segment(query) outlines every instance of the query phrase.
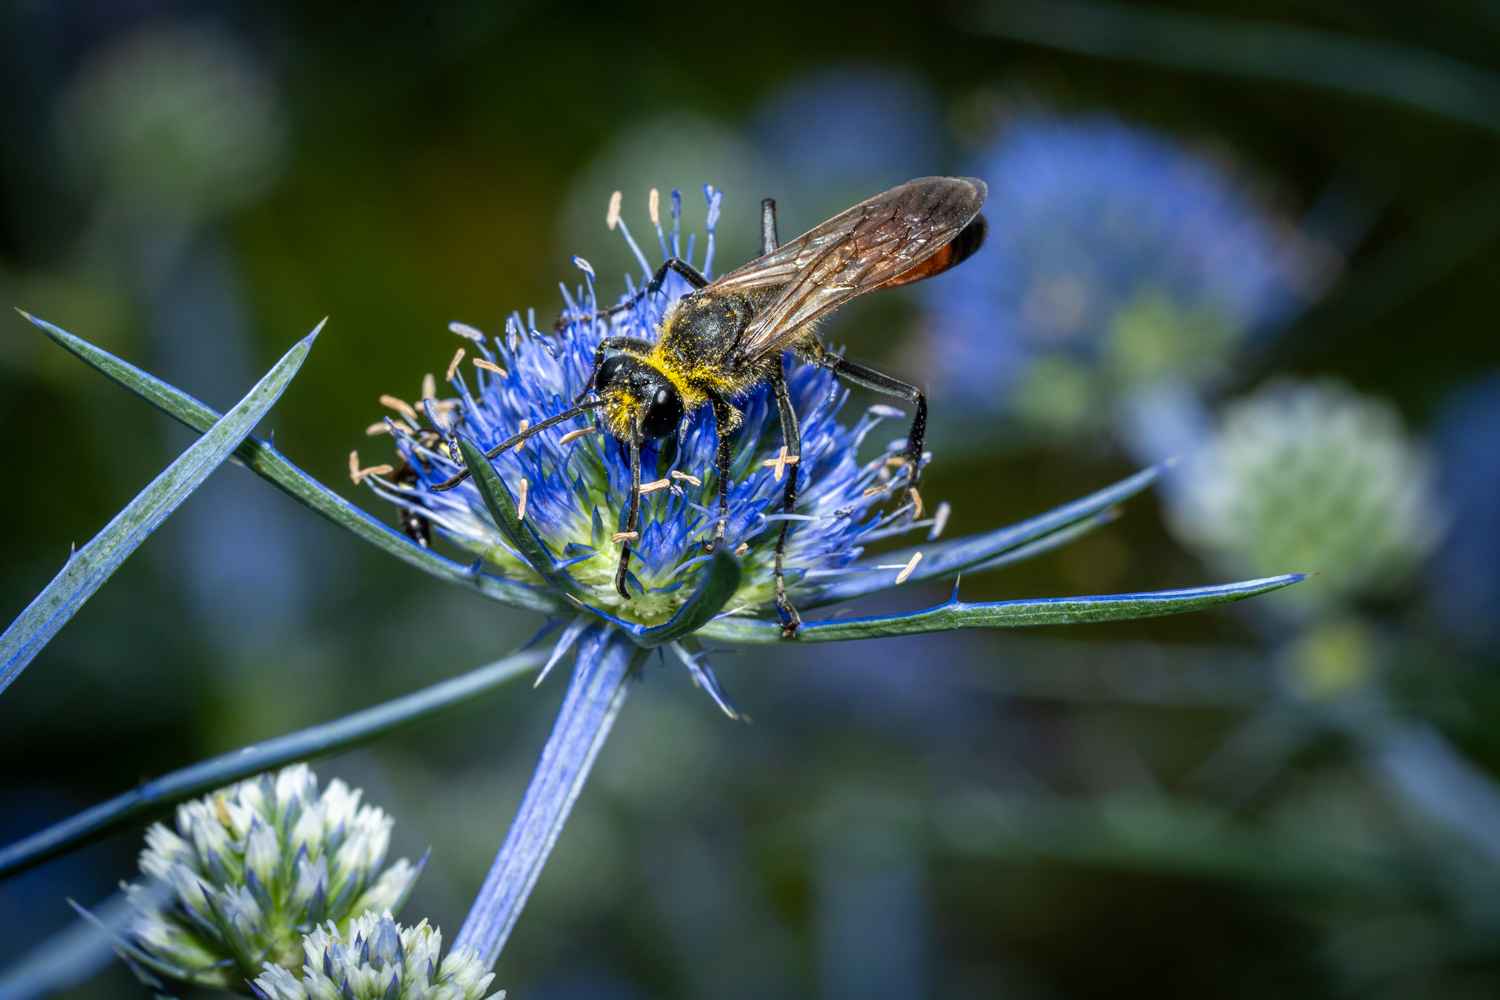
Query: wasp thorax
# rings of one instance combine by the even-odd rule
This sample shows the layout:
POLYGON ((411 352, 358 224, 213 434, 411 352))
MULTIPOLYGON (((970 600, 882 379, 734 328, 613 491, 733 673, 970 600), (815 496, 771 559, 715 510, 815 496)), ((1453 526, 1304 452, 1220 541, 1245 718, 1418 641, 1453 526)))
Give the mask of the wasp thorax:
POLYGON ((644 440, 659 440, 676 432, 684 414, 684 406, 680 395, 669 379, 653 366, 629 355, 616 355, 606 360, 601 366, 596 379, 596 392, 604 402, 603 412, 608 431, 623 442, 637 435, 644 440))

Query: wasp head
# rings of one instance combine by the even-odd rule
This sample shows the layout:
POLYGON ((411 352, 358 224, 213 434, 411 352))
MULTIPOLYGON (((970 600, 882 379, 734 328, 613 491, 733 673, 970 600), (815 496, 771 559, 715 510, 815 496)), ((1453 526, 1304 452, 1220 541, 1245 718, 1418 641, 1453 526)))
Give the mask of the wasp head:
POLYGON ((648 362, 630 355, 611 356, 603 362, 595 377, 595 392, 602 402, 601 410, 607 431, 622 442, 663 439, 676 431, 684 414, 682 397, 667 376, 648 362))

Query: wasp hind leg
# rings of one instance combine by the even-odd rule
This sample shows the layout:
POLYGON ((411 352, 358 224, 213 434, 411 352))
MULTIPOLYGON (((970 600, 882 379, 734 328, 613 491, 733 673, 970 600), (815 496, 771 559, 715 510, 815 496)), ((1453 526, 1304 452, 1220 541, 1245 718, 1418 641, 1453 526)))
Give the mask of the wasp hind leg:
MULTIPOLYGON (((786 455, 781 466, 786 476, 783 492, 782 510, 784 514, 794 514, 797 501, 800 466, 800 432, 795 411, 790 401, 784 376, 778 371, 772 381, 781 421, 786 455)), ((793 638, 802 624, 800 616, 785 593, 783 565, 785 550, 792 521, 787 519, 782 521, 775 552, 775 598, 777 610, 782 623, 783 638, 793 638)))
POLYGON ((907 500, 912 505, 911 518, 915 520, 921 517, 924 509, 922 500, 918 491, 928 409, 925 395, 915 387, 868 368, 848 361, 820 348, 816 353, 808 352, 808 360, 828 368, 843 380, 914 404, 915 414, 909 430, 905 452, 907 476, 906 488, 907 500))

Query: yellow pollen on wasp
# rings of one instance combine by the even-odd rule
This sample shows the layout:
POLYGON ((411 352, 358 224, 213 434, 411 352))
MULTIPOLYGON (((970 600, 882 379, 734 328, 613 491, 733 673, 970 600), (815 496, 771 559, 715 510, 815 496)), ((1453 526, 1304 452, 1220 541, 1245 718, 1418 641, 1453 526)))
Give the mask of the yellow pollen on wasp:
POLYGON ((380 404, 404 414, 413 424, 418 423, 420 419, 416 411, 411 405, 400 399, 385 393, 379 399, 380 404))
POLYGON ((686 481, 695 486, 701 486, 702 482, 698 477, 674 470, 670 474, 671 478, 686 481))
POLYGON ((878 494, 883 493, 888 491, 889 487, 888 485, 880 485, 882 486, 871 487, 864 490, 862 496, 866 498, 878 494))
POLYGON ((667 488, 671 482, 668 478, 650 482, 651 483, 642 484, 639 490, 640 495, 644 495, 667 488))
POLYGON ((461 347, 456 352, 446 371, 445 380, 451 382, 454 378, 458 370, 459 366, 466 354, 466 349, 461 347))
POLYGON ((526 515, 529 487, 528 479, 522 478, 519 483, 518 490, 519 497, 516 509, 518 521, 524 521, 526 515))
POLYGON ((922 558, 922 553, 919 551, 913 554, 911 558, 898 574, 895 580, 895 584, 899 585, 903 583, 909 578, 916 568, 922 558))
POLYGON ((621 191, 617 190, 610 196, 606 218, 606 224, 609 230, 614 231, 619 220, 622 195, 621 191))
MULTIPOLYGON (((523 418, 519 424, 517 433, 524 433, 530 426, 529 420, 523 418)), ((516 444, 513 450, 515 453, 519 454, 524 446, 525 442, 524 440, 516 444)))
POLYGON ((615 533, 612 537, 612 542, 616 543, 637 540, 640 532, 634 531, 615 533))
POLYGON ((659 212, 659 205, 660 199, 659 192, 656 188, 652 188, 649 195, 649 213, 652 224, 657 227, 660 227, 659 212))
POLYGON ((559 444, 567 444, 580 438, 597 432, 597 428, 589 427, 571 431, 562 436, 559 440, 559 444))
POLYGON ((472 360, 475 367, 492 372, 502 377, 508 377, 507 371, 498 365, 483 358, 477 357, 472 360))

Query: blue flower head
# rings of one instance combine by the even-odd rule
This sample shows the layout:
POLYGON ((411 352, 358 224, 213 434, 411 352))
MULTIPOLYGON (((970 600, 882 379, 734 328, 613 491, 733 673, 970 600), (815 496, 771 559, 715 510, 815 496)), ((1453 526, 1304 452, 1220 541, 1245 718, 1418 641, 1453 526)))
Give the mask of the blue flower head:
MULTIPOLYGON (((493 462, 523 521, 577 588, 582 604, 629 623, 651 626, 666 622, 688 600, 711 557, 705 552, 717 519, 716 430, 711 410, 686 414, 676 434, 643 446, 640 539, 633 540, 627 599, 613 585, 630 488, 629 453, 613 438, 597 431, 589 414, 544 430, 493 462)), ((450 542, 487 560, 513 581, 545 583, 498 526, 472 480, 446 493, 429 490, 463 468, 453 458, 455 435, 469 436, 484 450, 572 406, 588 387, 598 345, 605 337, 626 335, 654 340, 663 315, 690 287, 673 274, 658 294, 607 318, 599 316, 591 266, 575 257, 586 284, 571 291, 563 287, 564 311, 556 332, 538 332, 533 314, 512 316, 502 337, 492 338, 460 323, 451 329, 472 341, 448 368, 449 391, 440 398, 430 377, 416 406, 387 398, 404 416, 387 420, 406 467, 394 478, 354 471, 386 499, 429 522, 450 542)), ((912 527, 905 508, 881 510, 891 496, 889 451, 860 464, 855 455, 863 439, 886 417, 901 415, 888 407, 873 407, 848 428, 835 420, 847 393, 827 370, 796 364, 788 374, 788 388, 801 424, 800 496, 796 515, 780 513, 782 433, 774 400, 764 386, 733 402, 745 416, 733 439, 734 455, 725 541, 742 563, 742 581, 726 609, 761 610, 774 596, 774 547, 784 519, 792 517, 785 561, 788 584, 807 592, 854 560, 870 540, 912 527)), ((681 197, 673 191, 671 230, 656 226, 656 251, 693 260, 696 240, 683 240, 675 225, 681 197)), ((722 193, 706 187, 711 209, 702 262, 706 274, 713 266, 715 224, 722 193)), ((630 239, 646 282, 654 270, 642 250, 630 239)), ((634 296, 635 284, 627 277, 622 303, 634 296)), ((629 231, 612 208, 609 220, 629 231)), ((652 214, 660 219, 654 191, 652 214)))
POLYGON ((1100 115, 1071 119, 1031 117, 1020 120, 980 157, 973 172, 989 184, 987 246, 927 296, 933 387, 961 406, 1014 416, 1041 428, 1069 431, 1111 414, 1120 395, 1166 380, 1198 386, 1212 380, 1244 337, 1284 322, 1304 304, 1306 246, 1258 205, 1219 165, 1159 135, 1100 115))

